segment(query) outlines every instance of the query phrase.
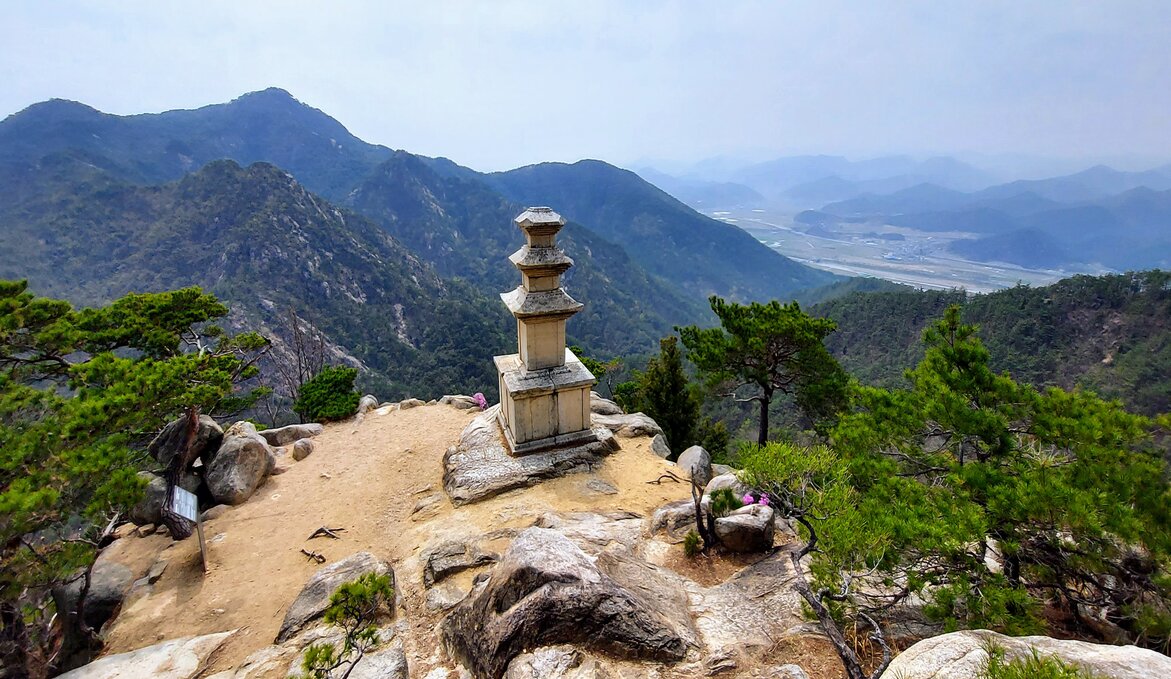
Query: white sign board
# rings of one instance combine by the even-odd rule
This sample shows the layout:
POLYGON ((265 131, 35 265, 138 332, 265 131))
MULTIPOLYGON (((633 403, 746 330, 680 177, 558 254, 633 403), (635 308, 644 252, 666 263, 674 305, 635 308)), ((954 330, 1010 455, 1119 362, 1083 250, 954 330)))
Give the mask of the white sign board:
POLYGON ((172 502, 169 508, 171 512, 192 522, 197 522, 199 518, 198 499, 196 495, 180 487, 176 486, 173 490, 172 502))
POLYGON ((198 504, 198 499, 196 495, 180 487, 173 487, 172 500, 168 510, 177 515, 195 523, 201 556, 203 570, 204 574, 208 571, 206 546, 203 533, 198 504))

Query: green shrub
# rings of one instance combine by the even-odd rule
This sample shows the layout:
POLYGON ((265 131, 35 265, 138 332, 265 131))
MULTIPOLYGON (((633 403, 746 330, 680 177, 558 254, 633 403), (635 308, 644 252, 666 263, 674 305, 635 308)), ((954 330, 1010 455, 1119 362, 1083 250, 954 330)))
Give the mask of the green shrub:
POLYGON ((303 421, 319 422, 344 419, 356 413, 360 395, 354 389, 354 384, 357 374, 357 369, 338 366, 331 366, 323 369, 316 375, 301 386, 300 392, 294 404, 294 409, 303 421))
POLYGON ((989 649, 989 660, 986 670, 982 675, 983 679, 1098 679, 1098 675, 1086 671, 1076 666, 1069 664, 1054 656, 1042 656, 1034 649, 1031 657, 1006 661, 1003 649, 995 647, 989 649))
POLYGON ((723 517, 742 507, 743 503, 733 490, 729 488, 721 488, 711 492, 711 512, 716 517, 723 517))
POLYGON ((699 554, 701 550, 701 538, 697 531, 693 529, 684 536, 683 545, 684 555, 688 558, 693 558, 699 554))

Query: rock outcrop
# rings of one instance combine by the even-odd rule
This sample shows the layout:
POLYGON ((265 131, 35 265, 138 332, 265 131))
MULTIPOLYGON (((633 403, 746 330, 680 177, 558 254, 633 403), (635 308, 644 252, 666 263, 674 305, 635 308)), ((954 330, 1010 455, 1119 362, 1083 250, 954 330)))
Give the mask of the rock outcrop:
POLYGON ((270 446, 283 446, 291 444, 298 440, 318 436, 324 431, 323 425, 316 423, 294 424, 278 428, 264 430, 258 433, 270 446))
POLYGON ((590 392, 590 404, 591 412, 596 415, 621 415, 625 412, 614 401, 606 399, 601 396, 596 392, 590 392))
POLYGON ((444 458, 444 487, 454 505, 459 505, 491 497, 512 489, 530 486, 542 480, 586 470, 599 463, 604 457, 620 447, 608 430, 596 429, 597 441, 576 446, 514 457, 507 452, 497 419, 499 405, 495 405, 474 418, 463 431, 458 445, 448 450, 444 458))
POLYGON ((1088 671, 1095 677, 1106 677, 1110 679, 1147 679, 1155 677, 1171 677, 1171 659, 1154 651, 1133 646, 1111 646, 1071 640, 1059 640, 1043 636, 1010 637, 986 630, 968 630, 941 635, 920 641, 898 655, 880 679, 974 679, 982 676, 989 659, 988 646, 996 646, 1004 651, 1006 660, 1029 658, 1035 652, 1040 656, 1053 656, 1066 663, 1088 671))
MULTIPOLYGON (((173 458, 186 448, 188 431, 187 432, 188 421, 186 417, 180 417, 166 425, 160 433, 149 445, 148 452, 163 468, 169 467, 173 458)), ((200 415, 192 445, 190 462, 199 459, 208 464, 220 446, 224 434, 223 430, 210 416, 200 415)))
POLYGON ((333 564, 323 567, 312 576, 288 609, 274 643, 281 644, 293 637, 310 622, 322 616, 334 591, 341 585, 356 579, 366 573, 389 574, 393 580, 394 575, 390 565, 368 552, 359 552, 333 564))
MULTIPOLYGON (((621 658, 671 662, 681 660, 687 652, 690 618, 676 619, 661 598, 648 596, 645 591, 628 589, 606 573, 567 537, 551 529, 530 528, 519 534, 485 583, 454 608, 442 624, 442 634, 450 651, 477 677, 501 678, 514 657, 527 650, 562 643, 575 644, 621 658)), ((619 570, 630 566, 612 566, 619 570)))
POLYGON ((58 676, 62 679, 191 679, 203 673, 207 661, 236 631, 232 630, 215 634, 179 638, 130 652, 105 657, 72 671, 58 676))
POLYGON ((236 422, 226 431, 221 446, 207 468, 206 483, 215 502, 233 505, 244 503, 262 483, 275 466, 275 458, 266 439, 258 434, 254 426, 246 422, 236 422))

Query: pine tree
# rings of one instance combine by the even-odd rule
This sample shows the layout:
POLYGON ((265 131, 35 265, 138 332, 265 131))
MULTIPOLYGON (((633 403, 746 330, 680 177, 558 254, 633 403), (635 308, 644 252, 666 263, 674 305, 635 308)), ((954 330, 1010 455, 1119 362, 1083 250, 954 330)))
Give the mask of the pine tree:
POLYGON ((649 361, 646 370, 638 378, 638 391, 641 409, 656 421, 662 429, 674 456, 696 443, 696 434, 699 421, 700 400, 692 388, 683 367, 682 355, 678 346, 678 338, 670 336, 660 340, 660 353, 649 361))
POLYGON ((846 383, 845 374, 824 346, 824 338, 836 328, 834 321, 808 316, 796 302, 740 305, 712 296, 709 300, 713 311, 722 323, 720 328, 683 327, 678 329, 689 358, 704 375, 726 395, 741 402, 757 401, 760 415, 758 445, 764 445, 768 438, 770 404, 777 393, 795 394, 799 405, 810 424, 833 415, 843 405, 846 383))
POLYGON ((268 342, 253 332, 231 337, 208 321, 227 314, 227 308, 197 288, 154 294, 130 295, 102 308, 74 310, 67 302, 36 297, 27 291, 27 282, 0 281, 0 517, 0 653, 5 666, 28 667, 38 662, 38 647, 49 640, 41 624, 49 619, 48 592, 53 585, 75 578, 92 562, 102 530, 141 497, 142 485, 136 474, 143 461, 145 444, 171 419, 192 405, 209 414, 234 412, 254 401, 253 394, 237 392, 236 385, 256 374, 256 362, 268 342))

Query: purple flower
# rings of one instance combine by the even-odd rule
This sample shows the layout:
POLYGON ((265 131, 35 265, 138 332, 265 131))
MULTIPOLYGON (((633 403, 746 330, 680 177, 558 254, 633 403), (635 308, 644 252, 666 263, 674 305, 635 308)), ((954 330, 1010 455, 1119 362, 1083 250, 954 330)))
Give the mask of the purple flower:
POLYGON ((482 393, 478 392, 473 395, 473 399, 479 408, 482 410, 486 409, 488 405, 485 397, 482 393))
POLYGON ((742 503, 745 505, 749 505, 755 502, 751 494, 745 494, 742 499, 742 503))
POLYGON ((761 495, 760 499, 759 500, 759 504, 766 506, 770 505, 769 504, 769 499, 767 495, 761 495))

